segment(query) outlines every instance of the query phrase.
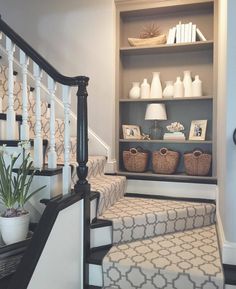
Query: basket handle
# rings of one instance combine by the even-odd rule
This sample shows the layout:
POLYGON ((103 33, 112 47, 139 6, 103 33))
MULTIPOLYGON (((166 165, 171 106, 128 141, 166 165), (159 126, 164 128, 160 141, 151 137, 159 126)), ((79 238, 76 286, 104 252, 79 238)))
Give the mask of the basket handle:
POLYGON ((138 153, 138 150, 135 148, 131 148, 130 151, 130 153, 134 155, 138 153))
POLYGON ((168 149, 164 147, 159 150, 161 151, 159 151, 161 155, 166 155, 168 151, 168 149))
POLYGON ((195 150, 193 153, 193 157, 196 158, 197 158, 201 155, 202 155, 203 152, 200 150, 195 150))

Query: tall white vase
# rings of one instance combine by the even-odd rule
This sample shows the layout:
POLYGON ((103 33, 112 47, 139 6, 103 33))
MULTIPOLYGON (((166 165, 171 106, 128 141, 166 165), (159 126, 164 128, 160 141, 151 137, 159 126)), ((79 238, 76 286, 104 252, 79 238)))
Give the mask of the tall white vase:
POLYGON ((162 98, 162 87, 160 79, 160 72, 153 72, 153 76, 151 84, 150 97, 151 98, 159 99, 162 98))
POLYGON ((201 97, 202 95, 202 82, 199 78, 199 75, 197 75, 196 74, 195 79, 192 84, 192 96, 197 97, 201 97))
POLYGON ((183 80, 184 88, 184 97, 192 97, 192 83, 191 72, 187 70, 188 71, 184 71, 184 76, 183 80))
POLYGON ((143 81, 143 83, 141 85, 141 98, 149 98, 150 96, 150 84, 148 83, 146 77, 143 81))
POLYGON ((133 82, 132 85, 132 87, 129 92, 129 98, 133 99, 137 99, 140 98, 140 83, 138 82, 133 82))
POLYGON ((184 96, 184 87, 183 82, 182 82, 180 77, 177 77, 176 82, 174 84, 174 98, 183 98, 184 96))

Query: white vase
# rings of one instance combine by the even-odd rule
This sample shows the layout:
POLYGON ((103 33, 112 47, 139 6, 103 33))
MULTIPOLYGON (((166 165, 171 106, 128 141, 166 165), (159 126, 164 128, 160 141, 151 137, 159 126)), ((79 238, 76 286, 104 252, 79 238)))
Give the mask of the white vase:
POLYGON ((180 77, 177 77, 176 82, 174 84, 174 98, 183 98, 184 96, 184 87, 183 82, 182 82, 180 77))
POLYGON ((192 96, 197 97, 201 97, 202 95, 202 82, 199 78, 199 75, 197 75, 196 74, 195 79, 192 84, 192 96))
POLYGON ((166 86, 163 92, 163 97, 165 98, 169 98, 173 97, 174 93, 174 88, 173 81, 167 81, 165 82, 166 86))
POLYGON ((140 83, 138 82, 133 82, 132 85, 132 87, 129 92, 129 98, 133 99, 137 99, 140 98, 140 83))
POLYGON ((157 99, 162 98, 162 87, 160 79, 160 72, 153 72, 153 76, 151 84, 150 97, 150 98, 154 98, 157 99))
POLYGON ((29 223, 29 213, 26 214, 14 217, 0 217, 0 221, 1 235, 3 240, 6 245, 12 244, 26 239, 28 233, 29 223))
POLYGON ((192 95, 192 85, 191 72, 189 71, 184 71, 184 76, 183 80, 184 88, 184 97, 191 97, 192 95))
POLYGON ((148 83, 146 78, 145 78, 142 83, 141 86, 141 98, 149 98, 150 96, 150 84, 148 83))

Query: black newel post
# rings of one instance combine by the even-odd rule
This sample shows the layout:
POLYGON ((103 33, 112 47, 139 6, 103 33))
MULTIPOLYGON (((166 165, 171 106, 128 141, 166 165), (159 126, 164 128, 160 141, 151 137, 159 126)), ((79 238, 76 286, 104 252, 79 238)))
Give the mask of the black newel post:
POLYGON ((76 191, 81 191, 82 188, 88 184, 87 179, 88 170, 87 166, 88 156, 88 131, 87 108, 87 98, 88 94, 87 92, 88 78, 84 77, 79 81, 78 86, 78 90, 77 94, 78 98, 77 105, 77 161, 79 165, 77 168, 77 172, 78 180, 75 186, 76 191))
POLYGON ((90 249, 90 201, 89 196, 90 190, 90 186, 87 180, 88 169, 87 165, 88 157, 88 131, 87 108, 87 100, 88 92, 87 94, 88 77, 82 77, 78 84, 78 90, 77 94, 78 98, 77 105, 77 160, 78 164, 77 171, 78 180, 74 188, 75 193, 79 193, 84 194, 84 269, 84 289, 88 285, 89 279, 89 273, 88 266, 86 261, 89 255, 90 249))

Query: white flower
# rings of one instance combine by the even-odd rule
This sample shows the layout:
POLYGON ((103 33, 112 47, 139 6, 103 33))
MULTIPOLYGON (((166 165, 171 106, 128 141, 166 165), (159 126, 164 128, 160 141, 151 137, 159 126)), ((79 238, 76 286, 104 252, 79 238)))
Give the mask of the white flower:
POLYGON ((22 141, 18 143, 18 147, 20 147, 26 150, 30 149, 31 146, 30 141, 26 140, 24 141, 22 141))
POLYGON ((10 155, 12 159, 14 159, 18 157, 18 153, 14 152, 10 155))

